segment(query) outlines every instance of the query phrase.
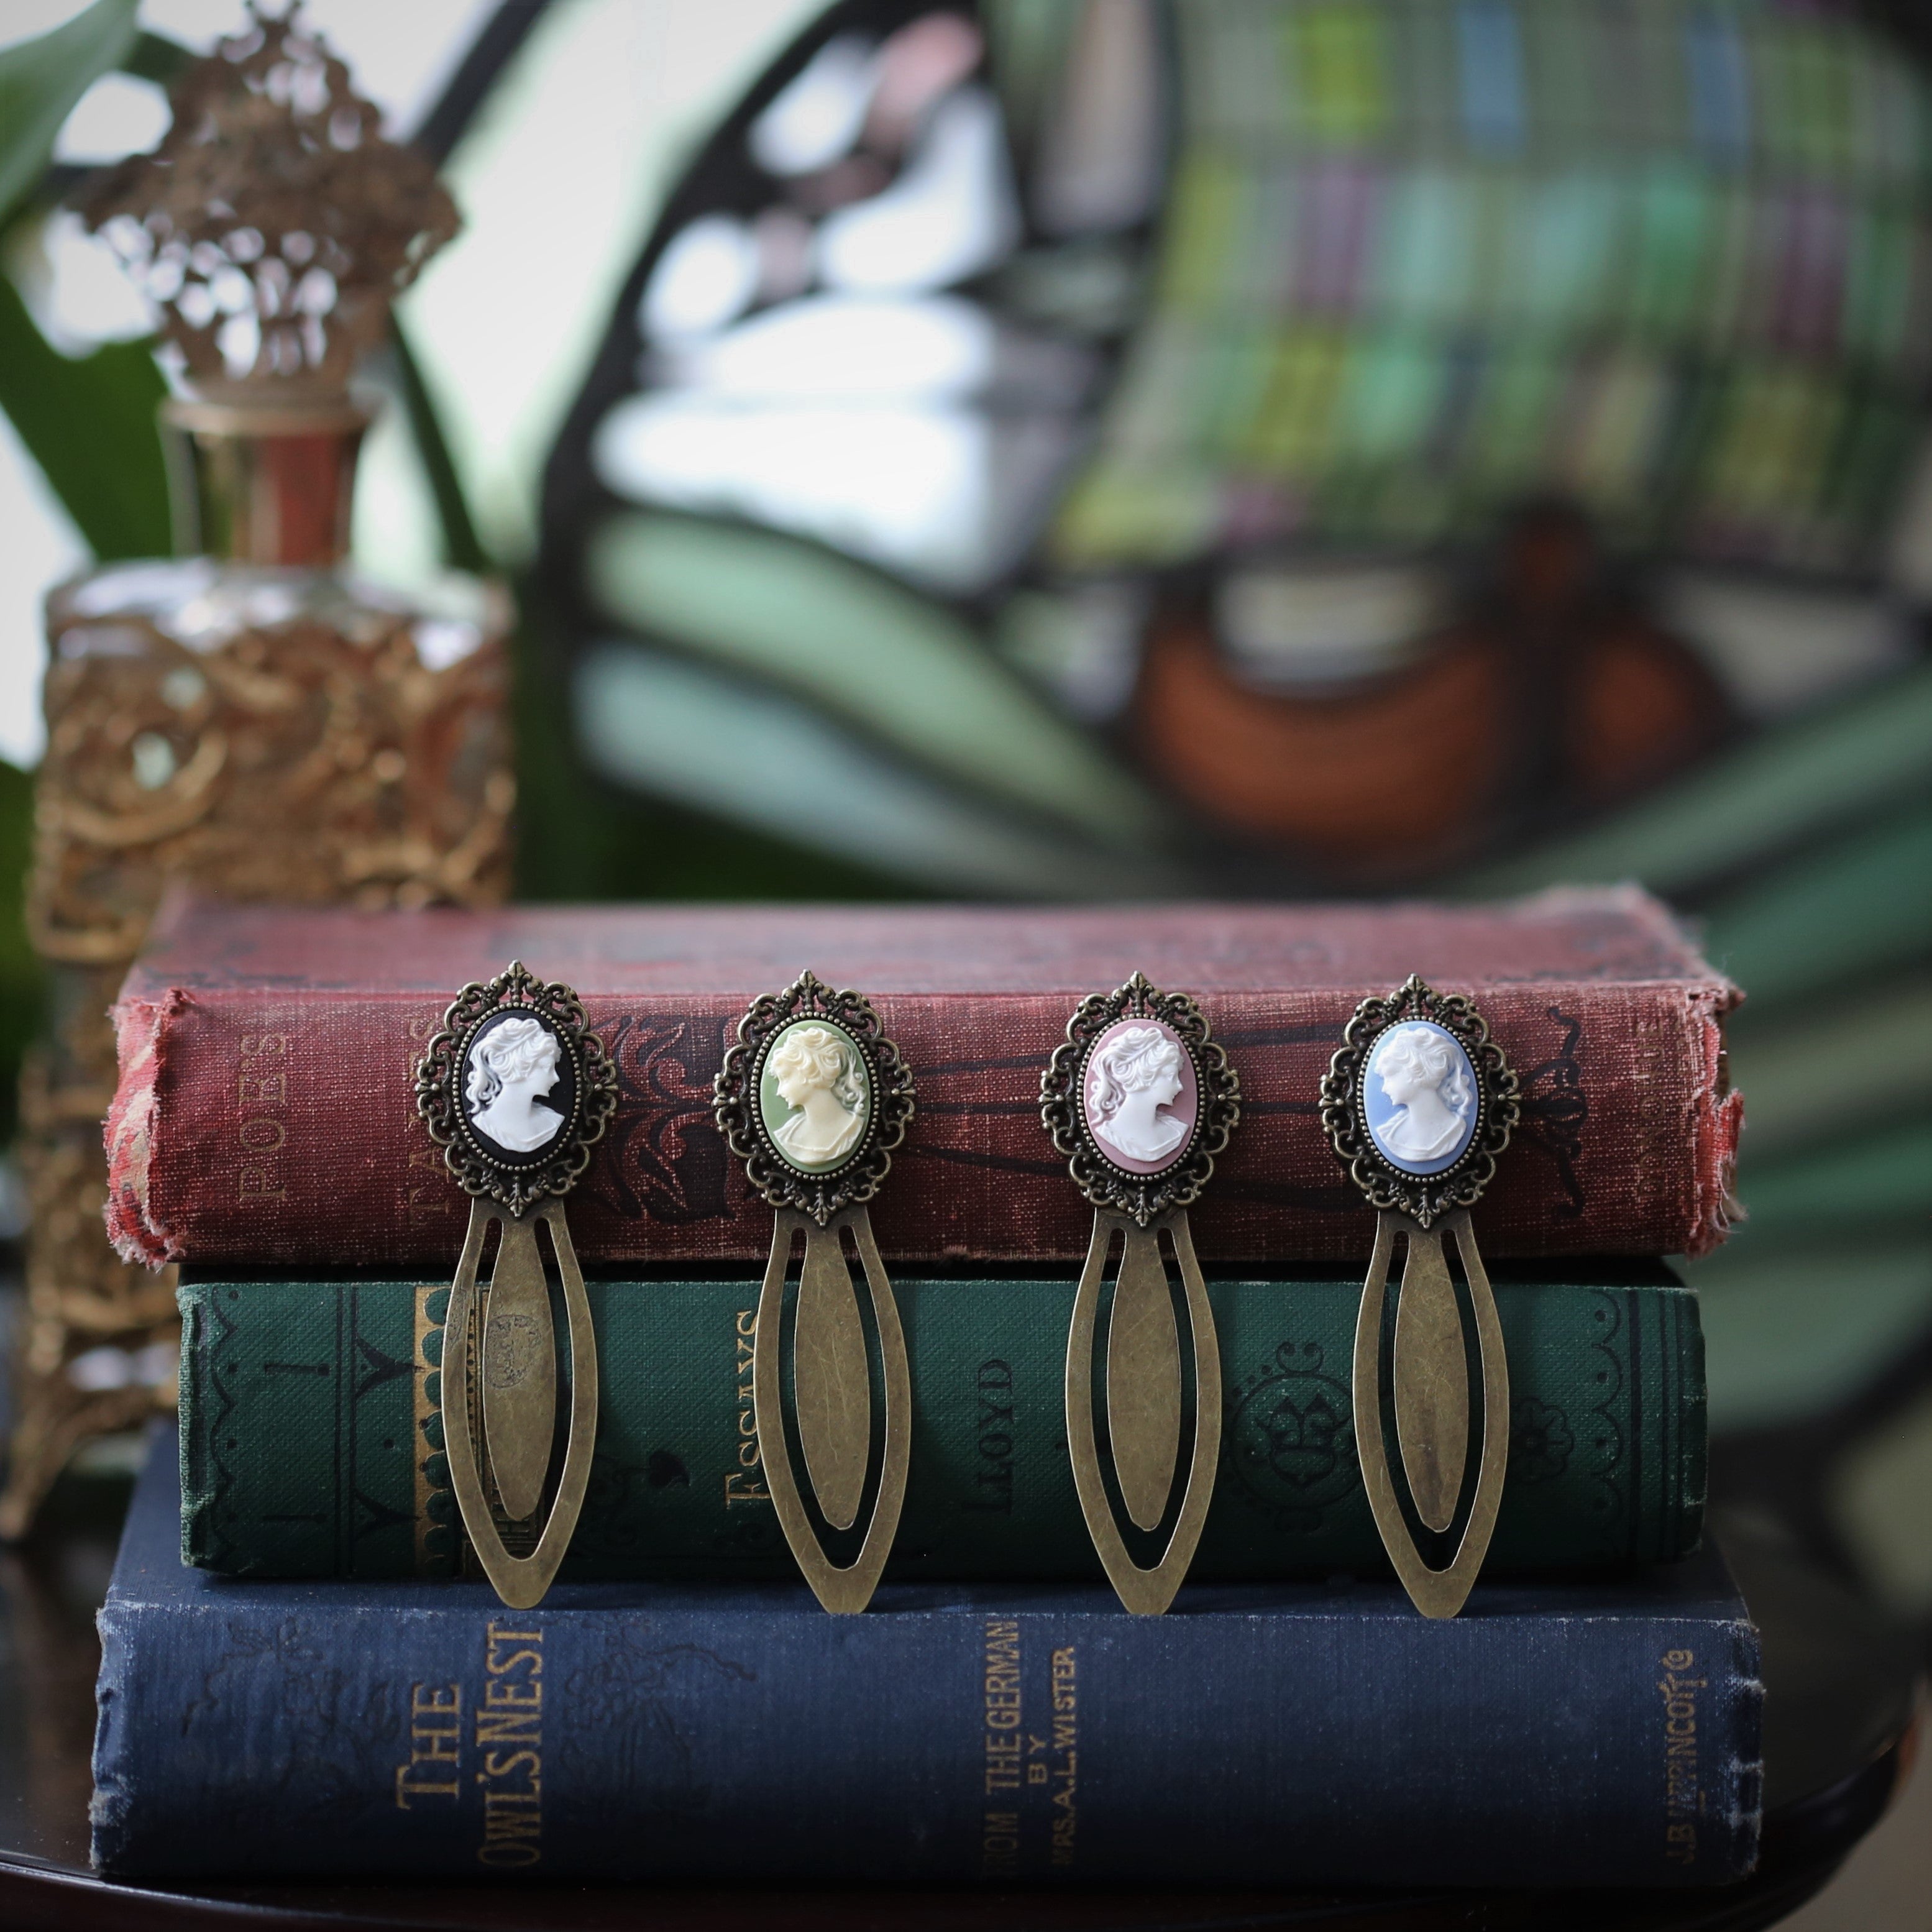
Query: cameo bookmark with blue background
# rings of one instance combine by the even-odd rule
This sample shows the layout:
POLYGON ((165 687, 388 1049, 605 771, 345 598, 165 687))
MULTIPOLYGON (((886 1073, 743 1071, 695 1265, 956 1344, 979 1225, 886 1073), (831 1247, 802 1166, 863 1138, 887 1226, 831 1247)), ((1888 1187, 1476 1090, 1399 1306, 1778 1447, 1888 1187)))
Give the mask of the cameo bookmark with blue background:
POLYGON ((1400 1579, 1417 1608, 1430 1617, 1454 1617, 1466 1601, 1488 1549, 1502 1493, 1509 1443, 1509 1378, 1495 1300, 1474 1238, 1468 1211, 1486 1188, 1519 1118, 1518 1080, 1473 1004, 1463 996, 1439 994, 1414 975, 1395 993, 1360 1002, 1320 1089, 1321 1118, 1336 1153, 1378 1216, 1355 1333, 1352 1402, 1359 1464, 1378 1531, 1400 1579), (1406 1249, 1392 1324, 1386 1318, 1388 1280, 1398 1240, 1406 1249), (1444 1245, 1453 1234, 1466 1280, 1459 1297, 1444 1245), (1464 1302, 1480 1367, 1472 1376, 1464 1302), (1390 1418, 1397 1454, 1388 1451, 1390 1418))
POLYGON ((775 1209, 773 1240, 755 1316, 753 1406, 769 1491, 790 1550, 824 1608, 838 1613, 863 1611, 877 1586, 898 1524, 909 1465, 912 1400, 903 1328, 866 1206, 883 1180, 914 1112, 912 1076, 869 1004, 854 991, 832 991, 808 972, 782 992, 757 999, 742 1020, 715 1084, 715 1118, 754 1187, 775 1209), (844 1245, 848 1238, 866 1282, 868 1324, 844 1245), (795 1294, 788 1294, 794 1252, 802 1239, 795 1294))
POLYGON ((1221 1374, 1212 1312, 1191 1238, 1187 1209, 1205 1184, 1239 1118, 1240 1084, 1197 1004, 1184 994, 1160 992, 1138 973, 1120 988, 1082 1001, 1042 1078, 1042 1119, 1096 1216, 1070 1329, 1065 1388, 1069 1451, 1084 1517, 1108 1577, 1130 1612, 1159 1615, 1168 1607, 1192 1560, 1211 1497, 1221 1432, 1221 1374), (1105 1277, 1117 1243, 1120 1253, 1109 1294, 1105 1277), (1164 1236, 1180 1280, 1169 1280, 1164 1236), (1097 1358, 1104 1313, 1104 1370, 1097 1358))
POLYGON ((515 962, 493 981, 466 985, 448 1008, 416 1072, 417 1109, 473 1207, 449 1302, 442 1340, 440 1407, 450 1477, 466 1531, 487 1577, 508 1606, 528 1609, 544 1597, 568 1546, 587 1486, 598 1415, 597 1361, 590 1311, 562 1200, 583 1172, 617 1107, 617 1073, 572 988, 560 982, 543 983, 515 962), (536 1232, 546 1226, 568 1323, 569 1403, 568 1439, 554 1485, 560 1374, 550 1285, 536 1232), (488 1232, 494 1224, 501 1232, 488 1283, 479 1282, 488 1232), (550 1507, 538 1526, 547 1490, 550 1507))

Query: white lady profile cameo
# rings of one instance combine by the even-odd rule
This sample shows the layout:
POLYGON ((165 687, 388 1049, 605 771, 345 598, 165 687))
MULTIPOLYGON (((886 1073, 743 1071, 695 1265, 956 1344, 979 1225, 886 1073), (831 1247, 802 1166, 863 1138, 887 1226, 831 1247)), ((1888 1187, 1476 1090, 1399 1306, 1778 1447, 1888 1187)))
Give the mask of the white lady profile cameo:
POLYGON ((1390 1028, 1382 1034, 1369 1054, 1363 1078, 1364 1114, 1370 1136, 1384 1158, 1405 1172, 1423 1175, 1440 1172, 1461 1159, 1476 1130, 1479 1110, 1474 1072, 1466 1048, 1448 1030, 1432 1022, 1414 1019, 1390 1028))
POLYGON ((838 1028, 819 1021, 800 1021, 778 1034, 765 1058, 760 1085, 760 1104, 766 1132, 784 1159, 802 1172, 817 1173, 833 1168, 851 1156, 862 1138, 871 1112, 870 1076, 863 1057, 856 1044, 838 1028))
POLYGON ((911 1074, 869 1003, 856 991, 833 989, 807 971, 784 991, 753 999, 741 1020, 714 1083, 714 1117, 731 1150, 745 1161, 748 1182, 775 1209, 804 1214, 821 1229, 870 1199, 883 1181, 914 1109, 911 1074))
POLYGON ((601 1040, 588 1028, 582 1003, 572 988, 560 982, 543 982, 516 961, 493 980, 467 984, 449 1006, 416 1070, 416 1108, 459 1183, 473 1198, 496 1201, 516 1219, 540 1201, 566 1195, 587 1167, 592 1144, 604 1134, 617 1110, 617 1072, 601 1040))
POLYGON ((568 1103, 553 1100, 562 1072, 562 1042, 543 1021, 532 1014, 509 1012, 478 1030, 465 1056, 463 1090, 465 1114, 470 1128, 500 1148, 516 1154, 533 1154, 548 1146, 568 1124, 568 1103))
POLYGON ((1082 1089, 1082 1109, 1089 1132, 1103 1155, 1132 1173, 1160 1172, 1179 1160, 1191 1142, 1199 1110, 1198 1090, 1192 1060, 1175 1032, 1163 1022, 1150 1019, 1124 1019, 1101 1033, 1087 1059, 1082 1089))

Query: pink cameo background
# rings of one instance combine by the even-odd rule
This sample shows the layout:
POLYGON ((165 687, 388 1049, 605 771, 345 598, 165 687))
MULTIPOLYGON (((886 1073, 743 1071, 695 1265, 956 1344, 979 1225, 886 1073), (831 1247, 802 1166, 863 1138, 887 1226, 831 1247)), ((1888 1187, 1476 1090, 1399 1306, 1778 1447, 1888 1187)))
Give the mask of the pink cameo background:
POLYGON ((1106 1157, 1127 1172, 1150 1175, 1162 1172, 1183 1157, 1191 1142, 1199 1108, 1198 1086, 1192 1058, 1172 1028, 1155 1019, 1124 1018, 1102 1032, 1084 1062, 1080 1098, 1082 1114, 1094 1140, 1106 1157))

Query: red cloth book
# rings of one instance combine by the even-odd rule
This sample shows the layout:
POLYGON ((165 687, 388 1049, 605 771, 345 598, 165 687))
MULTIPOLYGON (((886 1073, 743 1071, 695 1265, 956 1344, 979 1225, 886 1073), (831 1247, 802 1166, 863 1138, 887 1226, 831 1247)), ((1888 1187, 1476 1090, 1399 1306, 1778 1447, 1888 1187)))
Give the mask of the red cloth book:
POLYGON ((1242 1078, 1243 1119, 1191 1221, 1203 1259, 1229 1264, 1366 1262, 1372 1215, 1336 1164, 1318 1121, 1318 1085, 1354 1005, 1418 972, 1438 989, 1473 994, 1522 1082, 1523 1120, 1475 1218, 1485 1255, 1705 1252, 1724 1237, 1742 1102, 1726 1089, 1720 1020, 1739 998, 1654 900, 1623 887, 1483 905, 1184 905, 1042 910, 948 907, 544 907, 379 914, 176 902, 164 910, 117 1006, 121 1076, 107 1126, 110 1232, 123 1255, 146 1262, 448 1271, 458 1251, 468 1207, 415 1113, 412 1076, 424 1042, 464 982, 492 977, 512 959, 576 986, 620 1071, 620 1113, 571 1200, 573 1239, 587 1264, 761 1263, 770 1242, 771 1210, 752 1195, 712 1120, 712 1082, 746 1005, 807 970, 871 997, 917 1082, 916 1118, 872 1213, 880 1245, 895 1266, 1077 1264, 1092 1220, 1040 1122, 1040 1075, 1078 1000, 1143 970, 1156 986, 1197 997, 1242 1078))

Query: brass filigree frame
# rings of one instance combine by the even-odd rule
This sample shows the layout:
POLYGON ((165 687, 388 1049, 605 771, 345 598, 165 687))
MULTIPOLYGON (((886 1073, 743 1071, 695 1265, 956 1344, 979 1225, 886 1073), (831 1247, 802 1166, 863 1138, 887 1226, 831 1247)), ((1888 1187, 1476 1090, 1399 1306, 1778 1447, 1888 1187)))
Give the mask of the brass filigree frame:
POLYGON ((416 1107, 433 1139, 444 1148, 446 1166, 466 1194, 494 1199, 519 1219, 537 1201, 566 1194, 587 1166, 592 1148, 604 1132, 617 1108, 618 1075, 599 1038, 589 1030, 583 1004, 572 989, 562 982, 542 982, 516 961, 492 980, 467 983, 449 1006, 417 1068, 416 1107), (571 1060, 574 1078, 573 1104, 563 1130, 554 1140, 524 1159, 484 1146, 472 1130, 459 1095, 460 1076, 478 1030, 505 1012, 524 1012, 547 1025, 571 1060))
POLYGON ((1057 1149, 1068 1159, 1069 1171, 1085 1198, 1097 1208, 1126 1216, 1143 1229, 1164 1214, 1192 1202, 1204 1186, 1240 1117, 1240 1083, 1196 1001, 1184 994, 1162 992, 1138 971, 1114 993, 1090 995, 1076 1010, 1041 1079, 1041 1118, 1057 1149), (1156 1174, 1133 1174, 1107 1157, 1092 1135, 1081 1102, 1088 1060, 1100 1035, 1124 1017, 1162 1022, 1175 1033, 1192 1061, 1198 1088, 1196 1117, 1187 1148, 1172 1165, 1156 1174))
POLYGON ((853 990, 833 991, 808 970, 784 992, 757 998, 740 1021, 714 1085, 714 1117, 733 1153, 745 1162, 749 1183, 771 1206, 808 1215, 821 1229, 844 1210, 868 1202, 878 1190, 913 1117, 916 1099, 910 1071, 868 1000, 853 990), (866 1061, 872 1087, 872 1104, 864 1131, 848 1158, 828 1172, 812 1175, 795 1166, 773 1142, 764 1124, 760 1096, 765 1063, 776 1036, 800 1018, 824 1022, 848 1040, 866 1061))
POLYGON ((1472 1001, 1463 995, 1438 994, 1416 974, 1391 994, 1364 999, 1349 1021, 1320 1089, 1321 1119, 1333 1148, 1372 1206, 1408 1216, 1425 1231, 1456 1209, 1474 1205, 1494 1176, 1496 1156, 1505 1148, 1520 1118, 1519 1081, 1472 1001), (1465 1050, 1474 1075, 1478 1110, 1476 1126, 1462 1156, 1442 1172, 1424 1177, 1407 1172, 1388 1161, 1376 1144, 1366 1119, 1364 1082, 1374 1044, 1390 1027, 1418 1020, 1432 1022, 1452 1036, 1465 1050))

